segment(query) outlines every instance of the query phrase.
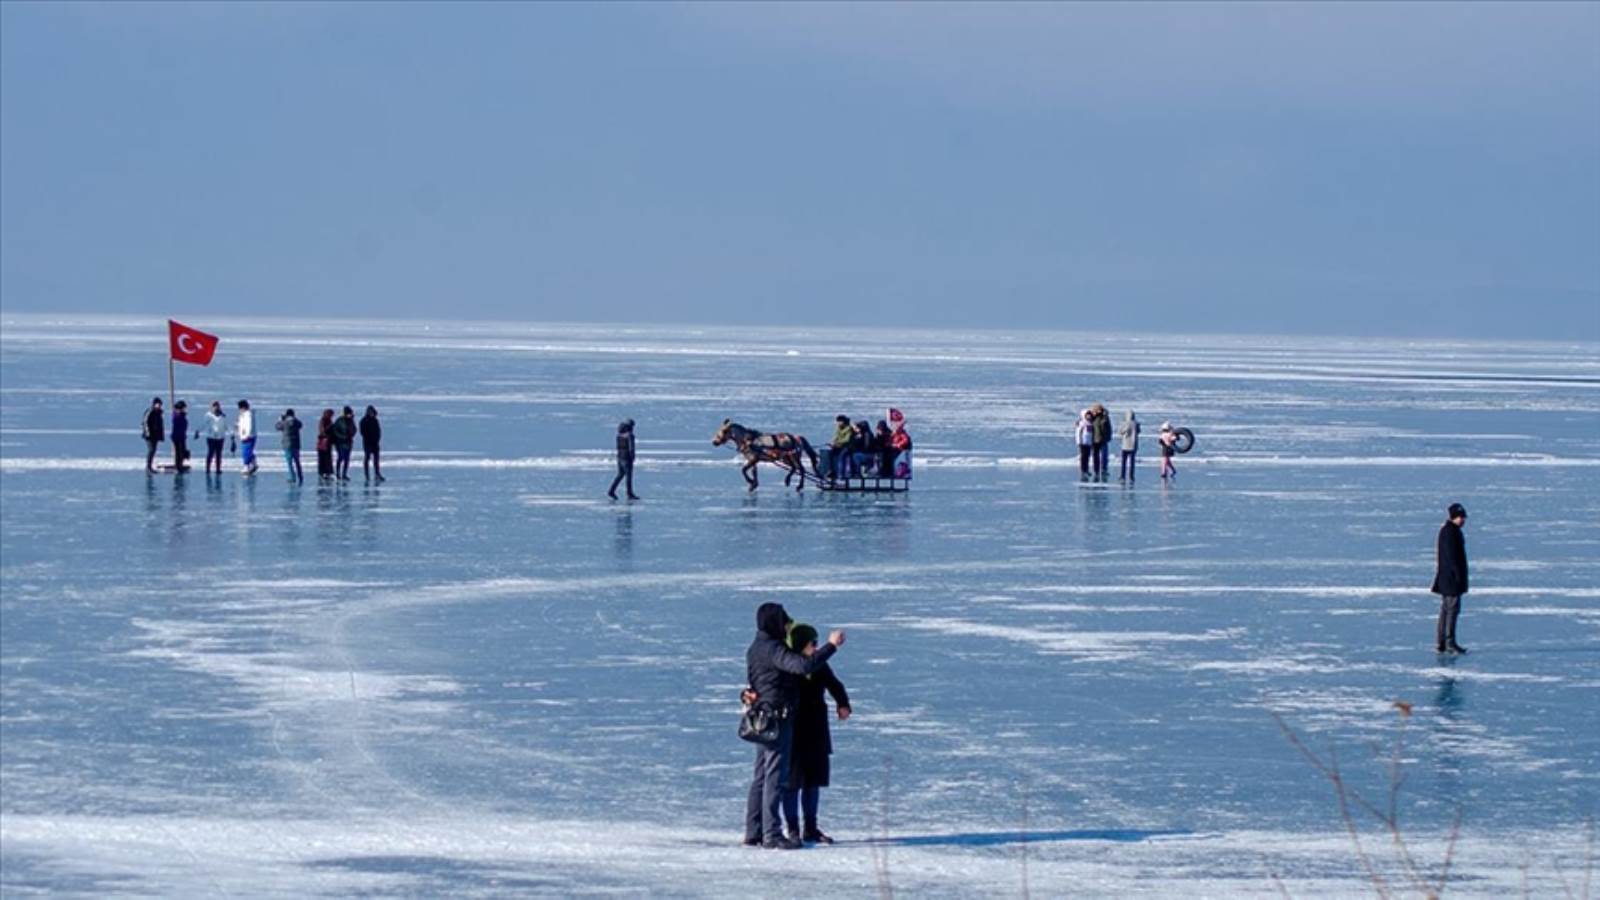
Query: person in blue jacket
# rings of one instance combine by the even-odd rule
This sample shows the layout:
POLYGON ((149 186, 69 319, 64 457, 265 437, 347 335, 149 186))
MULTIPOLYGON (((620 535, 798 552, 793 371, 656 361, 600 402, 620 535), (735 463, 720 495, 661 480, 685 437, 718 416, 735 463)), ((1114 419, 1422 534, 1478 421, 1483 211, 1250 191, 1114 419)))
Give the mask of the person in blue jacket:
POLYGON ((174 457, 174 469, 178 472, 187 472, 190 468, 187 462, 190 453, 187 448, 188 432, 187 405, 185 400, 176 400, 172 416, 172 437, 174 457))

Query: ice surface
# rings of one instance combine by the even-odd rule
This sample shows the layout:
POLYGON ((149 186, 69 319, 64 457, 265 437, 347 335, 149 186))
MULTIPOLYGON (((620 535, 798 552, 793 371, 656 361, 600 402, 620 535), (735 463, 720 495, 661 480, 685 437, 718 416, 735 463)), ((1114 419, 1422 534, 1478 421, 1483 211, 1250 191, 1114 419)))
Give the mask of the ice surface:
MULTIPOLYGON (((144 476, 136 422, 149 397, 166 389, 162 322, 10 318, 0 334, 0 893, 166 895, 744 895, 765 879, 822 881, 846 895, 986 896, 1273 895, 1349 895, 1371 887, 1323 782, 1272 720, 1279 713, 1319 752, 1337 751, 1353 786, 1382 797, 1393 739, 1404 739, 1403 820, 1425 865, 1438 866, 1459 804, 1463 825, 1451 893, 1491 896, 1579 884, 1600 772, 1600 348, 1590 345, 811 330, 799 331, 373 322, 210 322, 224 340, 213 367, 179 369, 179 393, 193 404, 249 396, 267 427, 280 409, 376 404, 385 418, 388 483, 288 486, 273 433, 264 429, 258 477, 144 476), (836 663, 857 715, 832 729, 837 752, 822 819, 841 844, 786 856, 737 846, 750 754, 732 734, 755 605, 778 598, 803 621, 851 630, 836 663), (878 419, 888 404, 906 410, 917 444, 919 475, 909 496, 794 495, 770 469, 747 495, 730 452, 708 444, 722 417, 825 442, 835 413, 878 419), (1138 410, 1147 434, 1137 486, 1079 484, 1066 436, 1072 411, 1094 401, 1138 410), (1474 580, 1461 623, 1464 659, 1431 653, 1433 533, 1452 499, 1467 505, 1474 580), (613 427, 626 416, 640 423, 639 504, 607 501, 613 427), (1150 437, 1165 418, 1194 429, 1200 443, 1163 487, 1150 437)), ((1383 877, 1404 885, 1403 865, 1375 831, 1367 844, 1383 877)))

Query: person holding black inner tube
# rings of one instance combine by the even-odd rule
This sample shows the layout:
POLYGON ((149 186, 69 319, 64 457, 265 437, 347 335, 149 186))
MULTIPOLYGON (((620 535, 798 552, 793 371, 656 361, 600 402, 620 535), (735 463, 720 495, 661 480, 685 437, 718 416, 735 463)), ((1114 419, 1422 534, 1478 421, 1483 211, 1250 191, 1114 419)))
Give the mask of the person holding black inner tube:
POLYGON ((1170 479, 1175 481, 1176 471, 1173 461, 1177 440, 1177 435, 1169 421, 1161 425, 1158 441, 1160 447, 1161 459, 1160 477, 1164 480, 1170 479))

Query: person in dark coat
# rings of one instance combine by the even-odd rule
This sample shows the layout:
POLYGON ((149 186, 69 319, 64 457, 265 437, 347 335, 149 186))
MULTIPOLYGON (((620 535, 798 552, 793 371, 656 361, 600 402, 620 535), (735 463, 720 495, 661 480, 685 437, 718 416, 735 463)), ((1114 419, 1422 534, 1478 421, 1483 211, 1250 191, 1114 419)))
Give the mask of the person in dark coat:
POLYGON ((289 482, 295 484, 303 484, 303 467, 300 459, 302 423, 298 420, 293 409, 289 407, 283 414, 275 425, 275 429, 282 434, 282 448, 284 453, 289 482))
MULTIPOLYGON (((833 844, 833 839, 821 831, 818 824, 820 788, 829 786, 832 745, 825 694, 832 694, 841 721, 847 720, 851 714, 850 700, 844 686, 828 665, 824 664, 801 682, 794 719, 793 747, 789 774, 782 801, 787 837, 807 843, 833 844), (803 831, 800 813, 803 809, 803 831)), ((790 629, 788 643, 790 648, 809 658, 816 653, 818 632, 809 624, 797 623, 790 629)))
POLYGON ((1462 528, 1467 518, 1467 511, 1458 503, 1452 503, 1447 510, 1447 521, 1442 525, 1437 538, 1437 566, 1432 592, 1441 595, 1441 605, 1436 631, 1436 648, 1439 653, 1461 654, 1467 652, 1456 641, 1456 625, 1460 610, 1461 596, 1468 592, 1468 565, 1462 528))
POLYGON ((634 493, 632 479, 636 450, 635 423, 631 418, 619 423, 616 439, 617 474, 608 491, 609 498, 617 500, 616 490, 620 483, 626 482, 626 495, 629 500, 641 499, 634 493))
POLYGON ((334 424, 334 410, 328 408, 323 410, 318 422, 316 442, 315 447, 317 455, 317 469, 319 481, 327 481, 332 479, 334 475, 334 470, 331 431, 334 424))
POLYGON ((179 472, 187 472, 190 468, 187 462, 189 455, 187 447, 188 431, 187 406, 185 400, 177 400, 172 415, 172 437, 174 456, 174 469, 179 472))
POLYGON ((359 433, 362 441, 364 478, 370 480, 375 474, 378 484, 385 480, 381 472, 380 459, 380 448, 382 429, 375 406, 369 405, 359 423, 359 433))
POLYGON ((330 426, 328 433, 335 455, 334 471, 335 479, 341 481, 349 481, 349 469, 354 442, 358 429, 352 407, 344 406, 341 414, 330 426))
POLYGON ((152 473, 156 471, 153 462, 159 445, 165 438, 165 424, 163 416, 162 402, 159 397, 155 397, 144 414, 142 426, 142 436, 147 446, 146 471, 152 473))
POLYGON ((759 745, 755 760, 753 780, 748 794, 744 838, 745 846, 763 846, 770 849, 798 849, 803 843, 783 835, 780 814, 782 791, 788 777, 793 747, 794 719, 802 679, 820 669, 844 642, 845 632, 836 630, 830 634, 827 644, 808 658, 787 647, 787 630, 792 621, 781 604, 768 602, 761 605, 756 612, 757 634, 747 650, 747 688, 743 694, 745 703, 766 703, 775 711, 781 723, 778 741, 770 745, 759 745))
POLYGON ((866 476, 869 467, 877 462, 877 450, 873 432, 867 421, 862 420, 855 423, 851 445, 853 475, 866 476))
POLYGON ((1109 461, 1109 443, 1112 436, 1112 428, 1108 412, 1102 404, 1096 403, 1092 408, 1091 426, 1092 430, 1092 464, 1094 476, 1102 480, 1107 476, 1109 461))
POLYGON ((885 420, 879 420, 874 435, 874 443, 878 454, 877 473, 880 477, 892 477, 894 458, 898 452, 893 446, 893 433, 885 420))

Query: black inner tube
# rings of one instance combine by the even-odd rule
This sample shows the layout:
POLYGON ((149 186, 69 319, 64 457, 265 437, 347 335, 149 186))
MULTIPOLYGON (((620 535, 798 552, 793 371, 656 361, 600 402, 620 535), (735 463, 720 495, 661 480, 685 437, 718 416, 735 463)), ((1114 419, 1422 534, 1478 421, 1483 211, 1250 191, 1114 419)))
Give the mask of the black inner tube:
POLYGON ((1175 453, 1182 454, 1189 452, 1193 447, 1196 440, 1193 433, 1189 428, 1179 427, 1174 430, 1174 442, 1173 446, 1175 453))

